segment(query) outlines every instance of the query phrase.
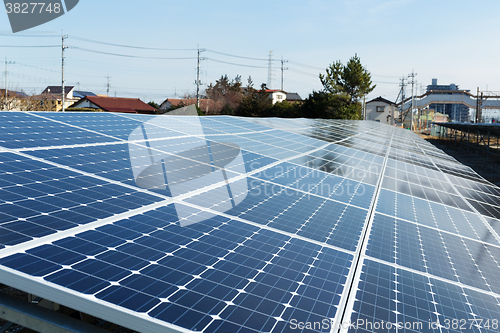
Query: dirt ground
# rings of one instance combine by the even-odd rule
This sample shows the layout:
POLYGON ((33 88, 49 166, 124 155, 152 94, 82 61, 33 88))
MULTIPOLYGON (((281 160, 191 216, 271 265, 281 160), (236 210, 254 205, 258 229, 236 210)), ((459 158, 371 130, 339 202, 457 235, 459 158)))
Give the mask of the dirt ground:
MULTIPOLYGON (((475 170, 479 175, 500 187, 500 156, 491 155, 487 156, 486 152, 481 150, 477 151, 471 147, 470 147, 468 151, 466 146, 462 146, 452 140, 440 139, 437 137, 433 137, 425 135, 421 135, 421 137, 457 160, 463 164, 468 166, 475 170)), ((495 152, 500 155, 500 150, 495 152)))

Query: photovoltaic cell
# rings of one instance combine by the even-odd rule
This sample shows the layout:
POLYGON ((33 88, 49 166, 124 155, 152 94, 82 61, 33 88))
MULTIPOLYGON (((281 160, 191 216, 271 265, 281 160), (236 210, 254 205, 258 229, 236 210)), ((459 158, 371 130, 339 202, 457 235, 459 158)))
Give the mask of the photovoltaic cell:
POLYGON ((348 331, 353 332, 372 332, 384 325, 385 331, 389 331, 387 324, 391 324, 392 330, 398 329, 408 332, 430 332, 434 331, 453 332, 469 331, 482 332, 497 332, 499 311, 497 297, 407 271, 396 269, 390 266, 371 261, 365 259, 363 272, 361 276, 360 288, 350 322, 355 324, 348 331))
POLYGON ((0 115, 0 146, 11 149, 54 146, 77 144, 83 142, 89 144, 116 141, 108 137, 78 128, 44 119, 28 113, 20 112, 2 112, 0 115))

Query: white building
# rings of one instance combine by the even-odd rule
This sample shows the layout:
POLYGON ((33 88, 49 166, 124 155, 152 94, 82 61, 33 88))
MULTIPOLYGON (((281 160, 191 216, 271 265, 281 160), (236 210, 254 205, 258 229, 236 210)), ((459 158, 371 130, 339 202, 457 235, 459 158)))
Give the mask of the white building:
POLYGON ((399 117, 399 112, 396 108, 396 104, 380 96, 366 103, 365 110, 365 120, 370 120, 388 124, 394 125, 394 121, 399 117))
POLYGON ((281 90, 269 90, 269 89, 265 91, 269 94, 272 100, 272 103, 273 105, 277 103, 278 102, 282 102, 286 100, 287 98, 287 93, 281 90))

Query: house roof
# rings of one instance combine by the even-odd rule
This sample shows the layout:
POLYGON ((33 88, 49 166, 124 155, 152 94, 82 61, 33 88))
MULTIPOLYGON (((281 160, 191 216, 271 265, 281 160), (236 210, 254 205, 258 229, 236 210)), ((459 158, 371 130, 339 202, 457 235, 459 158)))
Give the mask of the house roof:
MULTIPOLYGON (((27 97, 27 95, 25 93, 21 92, 8 90, 7 95, 11 97, 27 97)), ((5 89, 0 89, 0 96, 5 96, 5 89)))
POLYGON ((147 113, 151 114, 156 112, 155 108, 143 102, 140 99, 126 98, 108 97, 92 96, 87 96, 70 106, 74 108, 77 107, 82 103, 87 100, 94 104, 103 110, 110 112, 139 113, 147 113))
POLYGON ((286 100, 291 101, 302 101, 302 99, 298 93, 287 93, 286 96, 286 100))
MULTIPOLYGON (((171 106, 177 106, 182 105, 186 106, 193 105, 197 103, 197 99, 196 98, 192 98, 176 99, 168 98, 161 104, 160 108, 161 110, 165 110, 169 108, 171 106)), ((210 99, 200 99, 200 109, 204 111, 206 111, 209 109, 213 109, 215 105, 215 101, 210 99)))
POLYGON ((73 93, 73 96, 78 98, 82 98, 86 96, 97 96, 97 95, 91 92, 85 91, 76 91, 76 89, 73 93))
MULTIPOLYGON (((45 94, 61 95, 62 89, 62 87, 60 86, 47 86, 43 92, 42 91, 42 95, 45 94)), ((70 93, 74 88, 74 86, 65 86, 65 93, 66 95, 70 93)))
POLYGON ((373 102, 383 102, 390 105, 396 105, 395 103, 384 98, 380 96, 367 102, 366 104, 373 102))

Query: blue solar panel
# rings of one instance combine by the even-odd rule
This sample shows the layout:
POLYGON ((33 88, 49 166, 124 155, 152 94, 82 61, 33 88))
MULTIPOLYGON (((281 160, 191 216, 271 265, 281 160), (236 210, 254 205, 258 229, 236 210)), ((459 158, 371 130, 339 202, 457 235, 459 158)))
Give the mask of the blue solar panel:
POLYGON ((0 244, 12 246, 30 240, 48 235, 105 218, 160 201, 162 199, 143 193, 69 170, 10 153, 0 153, 0 163, 3 171, 0 175, 1 188, 0 193, 0 244))
POLYGON ((352 332, 366 332, 400 330, 407 332, 431 332, 435 331, 452 332, 498 332, 499 302, 498 296, 479 292, 472 289, 396 268, 372 261, 366 259, 360 282, 360 286, 349 322, 353 325, 347 331, 352 332))
POLYGON ((0 282, 141 332, 175 331, 240 332, 340 331, 462 332, 458 325, 466 322, 468 331, 498 332, 500 293, 500 189, 408 131, 372 122, 330 120, 163 116, 99 113, 2 113, 0 143, 0 282))
POLYGON ((0 115, 0 146, 13 149, 22 148, 44 147, 51 146, 71 145, 83 143, 89 144, 116 141, 115 139, 77 127, 64 124, 48 120, 40 113, 35 114, 20 112, 2 112, 0 115))

